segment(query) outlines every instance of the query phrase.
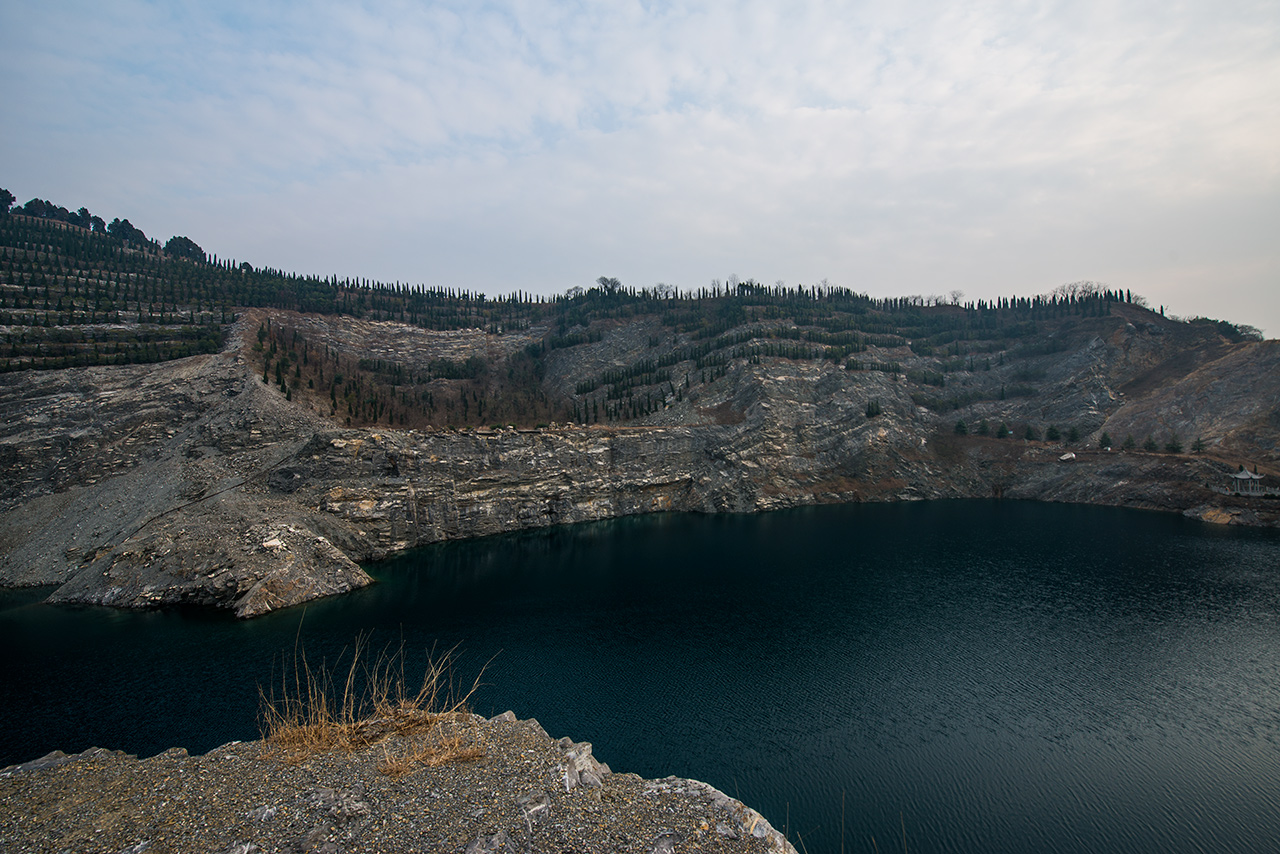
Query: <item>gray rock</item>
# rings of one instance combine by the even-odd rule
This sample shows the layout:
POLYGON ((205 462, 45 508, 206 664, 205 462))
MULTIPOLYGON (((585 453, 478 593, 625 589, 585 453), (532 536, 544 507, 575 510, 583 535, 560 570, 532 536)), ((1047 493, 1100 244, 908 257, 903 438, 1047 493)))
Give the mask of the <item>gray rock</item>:
POLYGON ((295 845, 295 850, 303 854, 344 854, 344 850, 337 842, 327 839, 330 830, 324 825, 312 827, 295 845))
POLYGON ((650 844, 650 854, 673 854, 676 850, 676 846, 680 841, 679 835, 672 831, 664 831, 654 838, 650 844))
POLYGON ((588 742, 575 743, 567 737, 559 740, 556 745, 565 753, 566 763, 564 769, 564 783, 567 791, 571 791, 579 785, 595 788, 602 786, 602 778, 610 773, 608 766, 595 760, 592 751, 592 745, 588 742))
POLYGON ((337 790, 325 787, 320 787, 308 794, 304 800, 308 805, 338 822, 344 822, 369 815, 371 806, 363 799, 363 789, 359 787, 349 790, 337 790))
POLYGON ((516 802, 520 808, 530 835, 534 833, 535 823, 550 812, 551 803, 549 795, 544 791, 531 791, 519 797, 516 802))
POLYGON ((476 839, 469 843, 464 850, 464 854, 521 854, 513 841, 505 831, 500 831, 496 834, 490 835, 478 835, 476 839))

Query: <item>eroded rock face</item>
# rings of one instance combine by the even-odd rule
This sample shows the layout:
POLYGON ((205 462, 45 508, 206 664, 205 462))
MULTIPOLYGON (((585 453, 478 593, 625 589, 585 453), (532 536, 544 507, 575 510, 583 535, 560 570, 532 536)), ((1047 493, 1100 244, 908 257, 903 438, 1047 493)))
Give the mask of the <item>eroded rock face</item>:
MULTIPOLYGON (((1220 496, 1211 489, 1242 461, 1269 469, 1280 460, 1280 341, 1228 344, 1177 326, 1115 316, 1057 330, 1066 339, 1043 345, 1046 354, 955 375, 947 393, 975 400, 952 412, 921 396, 934 393, 900 374, 848 370, 830 361, 737 360, 716 381, 696 385, 647 418, 624 427, 417 431, 345 429, 287 400, 260 380, 236 350, 156 365, 7 374, 0 377, 0 464, 0 584, 57 586, 51 600, 138 607, 185 603, 220 607, 247 617, 370 584, 358 563, 441 540, 660 511, 748 512, 821 502, 996 496, 1150 507, 1236 524, 1277 524, 1277 503, 1220 496), (955 435, 961 418, 970 425, 1063 425, 1081 433, 1071 462, 1061 462, 1064 443, 955 435), (1104 431, 1113 437, 1179 434, 1186 445, 1201 437, 1209 452, 1194 455, 1097 450, 1104 431), (999 391, 1016 383, 1034 377, 1035 394, 1000 399, 999 391), (871 399, 882 414, 867 416, 871 399)), ((548 369, 548 388, 571 388, 576 375, 633 358, 663 331, 651 318, 613 328, 601 341, 557 352, 548 369)), ((474 346, 492 358, 505 350, 477 332, 440 339, 455 359, 474 346)), ((900 346, 868 354, 868 360, 900 362, 904 371, 937 367, 900 346)), ((337 344, 349 330, 312 317, 308 334, 337 344)))

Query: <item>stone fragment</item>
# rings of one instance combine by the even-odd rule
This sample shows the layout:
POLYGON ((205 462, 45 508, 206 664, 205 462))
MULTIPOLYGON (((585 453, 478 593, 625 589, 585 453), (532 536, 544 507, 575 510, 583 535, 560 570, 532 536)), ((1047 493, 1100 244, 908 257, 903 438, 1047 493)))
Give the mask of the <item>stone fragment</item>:
POLYGON ((531 791, 519 797, 516 802, 520 808, 527 824, 530 834, 532 834, 535 822, 550 811, 550 798, 546 791, 531 791))
POLYGON ((520 854, 515 844, 505 831, 500 831, 496 834, 486 836, 482 834, 477 836, 475 840, 468 844, 464 850, 464 854, 520 854))
POLYGON ((676 846, 680 839, 678 835, 672 831, 663 831, 651 841, 650 854, 673 854, 676 850, 676 846))
POLYGON ((274 818, 278 811, 275 806, 263 805, 253 810, 249 813, 249 817, 254 820, 265 822, 274 818))
POLYGON ((588 742, 575 743, 567 737, 559 739, 556 745, 565 753, 566 763, 564 770, 564 783, 567 791, 571 791, 579 785, 595 788, 601 788, 603 777, 611 773, 607 765, 597 761, 592 754, 592 745, 588 742))
POLYGON ((370 805, 363 800, 364 793, 360 786, 350 790, 336 790, 321 786, 309 794, 306 799, 307 804, 341 823, 356 818, 367 816, 370 812, 370 805))
POLYGON ((294 846, 294 850, 303 854, 342 854, 343 849, 335 842, 327 839, 328 829, 323 825, 319 825, 308 831, 294 846))

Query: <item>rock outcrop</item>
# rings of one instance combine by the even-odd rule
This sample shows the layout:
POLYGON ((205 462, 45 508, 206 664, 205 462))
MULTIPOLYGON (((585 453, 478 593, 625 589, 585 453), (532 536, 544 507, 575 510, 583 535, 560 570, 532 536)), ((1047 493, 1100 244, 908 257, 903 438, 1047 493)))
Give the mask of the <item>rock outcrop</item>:
MULTIPOLYGON (((660 511, 751 512, 813 503, 991 496, 1122 505, 1181 512, 1219 523, 1277 525, 1280 501, 1230 497, 1214 491, 1243 462, 1274 476, 1280 455, 1280 341, 1231 343, 1200 327, 1179 324, 1124 304, 1111 316, 1064 322, 1017 354, 994 354, 982 368, 957 372, 942 390, 917 378, 939 369, 938 358, 917 356, 906 346, 872 348, 863 361, 901 365, 899 371, 851 370, 827 359, 733 358, 710 380, 668 395, 651 415, 619 426, 400 430, 345 428, 307 400, 291 401, 259 378, 240 334, 225 352, 153 365, 11 373, 0 376, 0 466, 0 584, 56 586, 50 601, 144 607, 186 603, 226 608, 245 618, 371 583, 359 563, 441 540, 660 511), (1119 447, 1149 438, 1197 446, 1197 453, 1119 447), (1014 429, 1008 439, 993 436, 1002 424, 1014 429), (1098 448, 1104 433, 1112 438, 1112 450, 1098 448)), ((645 352, 672 352, 681 340, 648 317, 610 326, 596 341, 550 354, 544 383, 553 391, 645 352)), ((338 323, 311 315, 297 320, 329 348, 356 334, 361 352, 379 353, 378 328, 389 342, 416 333, 400 324, 338 323)), ((516 352, 529 333, 509 342, 478 333, 437 335, 455 360, 473 346, 492 358, 516 352)))
POLYGON ((144 760, 97 748, 70 757, 56 752, 38 760, 0 770, 0 848, 28 852, 220 852, 226 854, 261 852, 435 852, 512 854, 528 851, 610 851, 661 854, 693 850, 742 854, 795 854, 795 848, 756 811, 705 783, 673 777, 653 781, 614 771, 593 757, 590 743, 551 739, 535 720, 519 721, 509 711, 491 720, 473 717, 465 730, 480 756, 463 761, 390 765, 387 759, 407 751, 406 737, 393 735, 361 750, 286 758, 261 742, 231 743, 195 757, 178 748, 144 760))

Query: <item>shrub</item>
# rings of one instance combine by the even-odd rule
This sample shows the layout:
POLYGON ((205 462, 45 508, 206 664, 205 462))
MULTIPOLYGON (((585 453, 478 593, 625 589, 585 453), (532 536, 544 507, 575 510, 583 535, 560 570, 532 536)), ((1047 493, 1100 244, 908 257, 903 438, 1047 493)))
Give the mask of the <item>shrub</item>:
POLYGON ((384 650, 371 662, 367 662, 365 638, 358 637, 340 687, 328 668, 311 669, 304 653, 295 654, 291 673, 282 673, 278 695, 274 686, 269 693, 259 688, 261 729, 269 752, 295 763, 322 752, 359 750, 399 735, 394 755, 389 746, 381 770, 389 775, 401 775, 419 764, 435 765, 481 758, 485 754, 467 704, 479 685, 479 675, 466 694, 458 695, 453 679, 453 650, 428 660, 421 687, 412 694, 405 687, 403 647, 392 654, 384 650))

